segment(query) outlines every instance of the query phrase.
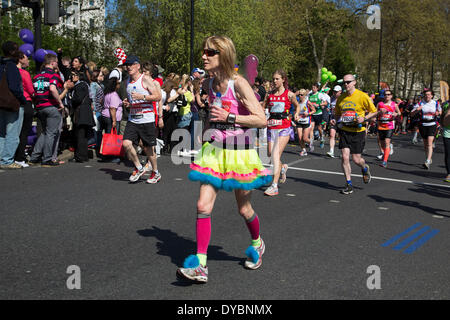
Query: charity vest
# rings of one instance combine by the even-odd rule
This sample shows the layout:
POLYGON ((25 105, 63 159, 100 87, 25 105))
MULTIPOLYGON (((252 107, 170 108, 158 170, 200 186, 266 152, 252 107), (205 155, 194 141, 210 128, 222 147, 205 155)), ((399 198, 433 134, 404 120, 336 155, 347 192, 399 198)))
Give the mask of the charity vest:
POLYGON ((131 104, 130 108, 128 121, 138 124, 148 123, 155 122, 155 103, 150 101, 140 100, 133 100, 131 94, 134 92, 145 95, 151 95, 151 93, 143 87, 143 82, 144 74, 142 74, 137 81, 133 82, 130 81, 127 86, 127 90, 128 98, 131 104))
POLYGON ((268 129, 283 129, 291 127, 291 122, 289 119, 289 114, 291 103, 288 96, 290 90, 286 90, 279 96, 272 94, 269 95, 269 110, 270 116, 268 120, 268 129))
POLYGON ((420 122, 422 126, 431 126, 436 125, 436 112, 439 111, 439 104, 436 100, 432 100, 429 102, 422 101, 418 104, 423 107, 422 108, 420 114, 420 122))
POLYGON ((311 116, 308 115, 310 110, 309 109, 308 105, 308 101, 306 98, 305 101, 303 103, 299 102, 300 107, 299 120, 296 122, 303 125, 307 125, 311 123, 311 116))
POLYGON ((315 105, 316 112, 313 114, 315 115, 319 115, 323 114, 322 108, 320 105, 322 101, 321 102, 320 96, 320 92, 316 92, 318 93, 312 94, 309 97, 309 101, 312 103, 316 103, 317 105, 316 107, 315 105))
POLYGON ((383 103, 385 102, 380 102, 378 105, 378 110, 382 110, 383 109, 388 110, 384 113, 379 114, 377 118, 378 128, 380 130, 394 130, 395 128, 395 119, 393 113, 394 115, 395 109, 395 102, 392 101, 389 106, 383 103))
MULTIPOLYGON (((251 136, 247 134, 248 128, 237 124, 233 124, 211 121, 210 120, 209 125, 212 130, 211 137, 215 142, 223 143, 224 147, 239 145, 243 146, 251 144, 251 136)), ((246 107, 237 99, 235 89, 235 80, 229 79, 226 91, 221 97, 220 100, 222 108, 231 113, 238 115, 249 115, 250 113, 246 107)), ((211 78, 210 83, 210 87, 208 97, 209 106, 211 107, 216 99, 217 93, 212 90, 214 78, 211 78)))

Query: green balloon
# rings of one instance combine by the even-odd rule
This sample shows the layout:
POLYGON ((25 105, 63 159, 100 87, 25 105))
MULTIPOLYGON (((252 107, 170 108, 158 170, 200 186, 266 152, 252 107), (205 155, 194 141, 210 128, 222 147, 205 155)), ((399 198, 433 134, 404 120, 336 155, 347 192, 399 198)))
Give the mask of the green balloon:
POLYGON ((331 71, 329 71, 327 72, 328 78, 331 78, 332 74, 333 75, 331 71))
POLYGON ((325 74, 322 74, 321 78, 323 82, 324 82, 328 80, 328 74, 324 73, 325 74))
POLYGON ((333 74, 330 78, 331 83, 332 82, 335 82, 337 79, 338 78, 334 75, 333 74))
POLYGON ((324 67, 324 68, 321 69, 321 70, 323 74, 328 72, 328 69, 324 67))

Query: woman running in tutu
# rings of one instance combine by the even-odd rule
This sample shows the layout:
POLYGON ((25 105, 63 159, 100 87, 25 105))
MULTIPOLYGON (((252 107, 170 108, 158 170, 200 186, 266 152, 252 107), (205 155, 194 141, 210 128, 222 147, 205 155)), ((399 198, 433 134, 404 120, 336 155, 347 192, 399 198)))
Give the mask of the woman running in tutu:
POLYGON ((248 128, 263 128, 267 124, 264 112, 247 80, 235 72, 236 51, 233 42, 228 37, 220 36, 212 36, 205 39, 203 46, 203 54, 204 70, 210 74, 208 96, 210 108, 210 128, 207 133, 212 139, 204 144, 196 159, 191 165, 190 180, 195 181, 201 181, 200 194, 197 204, 196 236, 197 240, 197 254, 189 256, 185 261, 182 268, 177 269, 177 276, 204 283, 208 281, 207 252, 211 236, 211 215, 217 195, 219 190, 234 191, 240 215, 244 218, 251 236, 251 244, 246 251, 248 258, 244 266, 249 269, 256 269, 260 267, 265 249, 265 245, 259 234, 259 220, 250 203, 251 190, 265 185, 271 181, 270 171, 264 168, 256 151, 253 147, 253 140, 252 131, 248 128))

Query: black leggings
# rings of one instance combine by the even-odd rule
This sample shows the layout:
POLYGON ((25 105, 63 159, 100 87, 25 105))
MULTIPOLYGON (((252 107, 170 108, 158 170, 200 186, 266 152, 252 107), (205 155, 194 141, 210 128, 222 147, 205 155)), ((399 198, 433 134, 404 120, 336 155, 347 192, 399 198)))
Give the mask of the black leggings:
POLYGON ((31 101, 27 101, 27 102, 24 106, 24 114, 23 123, 20 135, 20 141, 16 151, 15 157, 15 161, 20 161, 18 162, 26 161, 25 149, 28 141, 28 136, 32 127, 33 118, 34 114, 34 110, 31 101))
POLYGON ((447 173, 447 175, 450 175, 450 138, 443 138, 444 142, 444 146, 445 162, 447 173))

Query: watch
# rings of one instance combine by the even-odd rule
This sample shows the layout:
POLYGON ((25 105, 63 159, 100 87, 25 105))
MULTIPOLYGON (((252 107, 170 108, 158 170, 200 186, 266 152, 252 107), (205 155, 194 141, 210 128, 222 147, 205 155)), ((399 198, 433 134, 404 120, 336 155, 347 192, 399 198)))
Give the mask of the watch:
POLYGON ((235 124, 236 120, 236 114, 232 113, 229 113, 228 117, 227 118, 227 123, 231 124, 235 124))
POLYGON ((143 100, 146 100, 146 95, 144 94, 143 96, 143 100))

